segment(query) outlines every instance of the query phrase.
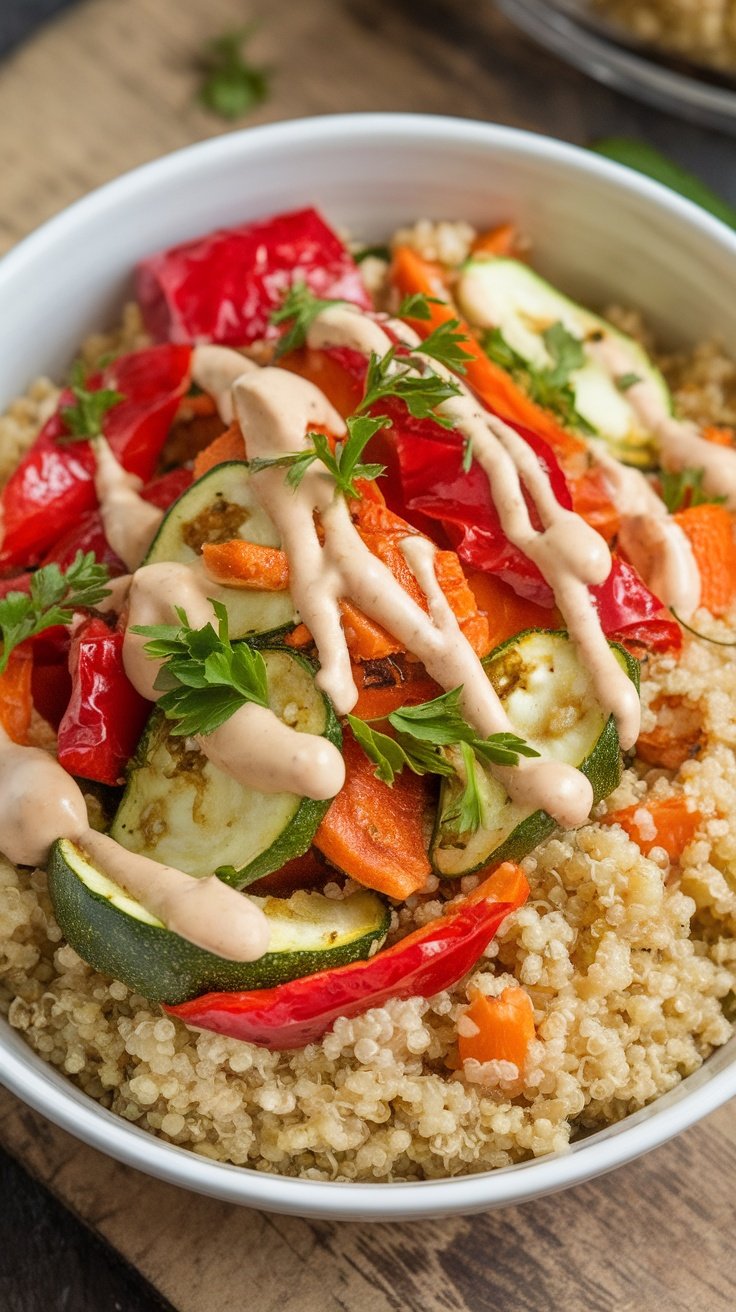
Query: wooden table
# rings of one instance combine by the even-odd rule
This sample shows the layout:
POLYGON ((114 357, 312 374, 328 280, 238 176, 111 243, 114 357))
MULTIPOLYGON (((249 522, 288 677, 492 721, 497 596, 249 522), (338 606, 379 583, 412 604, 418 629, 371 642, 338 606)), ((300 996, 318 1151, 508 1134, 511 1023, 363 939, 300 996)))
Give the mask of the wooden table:
MULTIPOLYGON (((730 1312, 736 1301, 731 1273, 736 1185, 736 1118, 728 1108, 640 1163, 566 1195, 483 1217, 400 1227, 343 1226, 262 1215, 191 1197, 112 1163, 69 1137, 0 1092, 0 1142, 144 1275, 181 1312, 217 1312, 249 1306, 256 1312, 398 1312, 543 1312, 554 1307, 566 1312, 730 1312)), ((451 0, 206 0, 88 0, 44 29, 0 67, 0 143, 4 177, 0 194, 0 250, 93 186, 165 151, 227 129, 195 104, 193 62, 205 39, 258 16, 262 23, 251 53, 275 69, 273 97, 249 122, 338 110, 388 109, 444 112, 514 123, 579 141, 608 132, 641 134, 690 163, 735 199, 734 143, 623 100, 530 45, 485 3, 453 4, 451 0)), ((55 1253, 68 1281, 19 1285, 8 1258, 14 1245, 27 1245, 32 1265, 41 1271, 49 1249, 31 1243, 28 1217, 42 1206, 34 1194, 0 1243, 0 1306, 3 1312, 98 1312, 116 1305, 130 1312, 152 1306, 123 1273, 120 1285, 95 1284, 101 1250, 91 1247, 87 1277, 70 1275, 71 1247, 55 1253)))

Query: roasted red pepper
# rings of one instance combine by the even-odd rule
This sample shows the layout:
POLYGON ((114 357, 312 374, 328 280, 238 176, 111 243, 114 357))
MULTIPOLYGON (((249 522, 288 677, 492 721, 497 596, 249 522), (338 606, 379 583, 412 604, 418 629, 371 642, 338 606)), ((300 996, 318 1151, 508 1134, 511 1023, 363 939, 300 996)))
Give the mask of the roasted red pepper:
MULTIPOLYGON (((70 565, 79 550, 86 552, 92 551, 98 561, 107 565, 112 576, 127 573, 125 565, 110 547, 105 536, 101 513, 96 509, 88 512, 54 544, 42 560, 43 565, 54 561, 63 569, 70 565)), ((184 468, 173 470, 151 481, 141 492, 141 496, 147 501, 163 510, 167 509, 192 482, 192 473, 184 468)))
POLYGON ((344 299, 367 309, 371 305, 358 268, 346 247, 314 209, 304 209, 262 221, 215 232, 147 258, 138 265, 136 276, 137 295, 148 331, 159 341, 188 342, 208 341, 240 346, 263 338, 276 339, 280 330, 270 325, 270 313, 281 301, 284 291, 296 280, 304 281, 319 297, 344 299))
MULTIPOLYGON (((475 569, 498 576, 522 596, 545 607, 553 607, 553 594, 534 564, 506 538, 491 496, 488 480, 476 464, 466 474, 462 468, 462 450, 455 434, 421 434, 395 426, 404 495, 411 520, 416 513, 441 521, 461 560, 475 569)), ((590 589, 598 607, 603 629, 607 637, 631 646, 655 650, 678 649, 681 644, 681 631, 669 612, 643 582, 635 569, 614 554, 611 572, 603 584, 590 589)), ((527 430, 514 426, 534 450, 548 475, 558 503, 570 509, 573 503, 566 480, 551 447, 527 430)), ((541 527, 533 512, 532 522, 541 527)))
POLYGON ((86 779, 112 785, 124 782, 125 768, 136 747, 150 710, 150 704, 138 694, 125 673, 122 657, 124 634, 121 630, 111 630, 102 619, 93 618, 84 622, 72 639, 70 658, 72 677, 72 691, 69 704, 59 726, 58 739, 58 761, 68 772, 86 779))
POLYGON ((429 997, 452 986, 474 966, 508 914, 524 903, 530 888, 520 868, 507 864, 498 870, 456 910, 432 922, 368 960, 306 976, 274 988, 232 993, 211 993, 165 1010, 191 1025, 278 1050, 297 1048, 318 1040, 340 1017, 353 1017, 392 998, 415 996, 429 997))
MULTIPOLYGON (((65 390, 60 397, 59 406, 1 492, 4 532, 0 554, 0 566, 34 565, 61 536, 79 523, 81 517, 96 506, 94 483, 95 460, 90 441, 63 442, 68 433, 61 411, 74 402, 71 393, 65 390)), ((90 391, 102 386, 119 392, 126 398, 106 412, 102 427, 113 451, 125 468, 146 480, 152 478, 160 452, 182 396, 188 387, 191 353, 188 348, 165 345, 150 348, 120 357, 86 382, 90 391)))

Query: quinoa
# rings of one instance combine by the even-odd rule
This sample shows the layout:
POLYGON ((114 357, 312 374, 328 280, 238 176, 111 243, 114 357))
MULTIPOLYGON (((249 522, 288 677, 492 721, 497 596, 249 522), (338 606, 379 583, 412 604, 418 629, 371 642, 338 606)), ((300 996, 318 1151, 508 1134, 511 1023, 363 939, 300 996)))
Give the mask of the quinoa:
POLYGON ((726 71, 736 69, 736 3, 732 0, 594 0, 593 7, 606 17, 626 27, 636 39, 664 48, 663 49, 726 71))
MULTIPOLYGON (((610 1124, 661 1095, 697 1068, 733 1032, 727 1015, 736 987, 736 803, 736 666, 729 651, 686 637, 682 657, 652 656, 642 667, 643 731, 650 732, 666 713, 685 729, 697 724, 698 753, 670 771, 633 759, 617 788, 582 829, 551 837, 523 862, 531 887, 530 901, 507 921, 469 978, 430 999, 393 1000, 354 1019, 340 1019, 324 1038, 301 1051, 277 1053, 210 1033, 192 1032, 125 987, 91 970, 64 941, 53 917, 44 872, 19 870, 0 857, 0 1009, 31 1046, 95 1100, 145 1130, 214 1160, 316 1180, 412 1181, 490 1169, 565 1149, 574 1137, 610 1124), (472 989, 493 995, 519 982, 533 1003, 536 1033, 523 1074, 510 1062, 458 1062, 457 1036, 472 989), (694 838, 674 864, 660 847, 645 855, 619 825, 600 823, 610 811, 684 793, 703 818, 694 838)), ((662 360, 682 410, 708 423, 729 423, 736 412, 736 369, 715 344, 662 360)), ((42 379, 0 419, 0 442, 6 471, 12 468, 55 402, 58 389, 42 379)), ((426 256, 457 264, 475 235, 468 226, 422 222, 399 235, 426 256)), ((392 915, 394 938, 440 913, 439 881, 432 875, 424 891, 392 915)), ((85 344, 84 359, 145 343, 136 310, 128 308, 122 330, 85 344)), ((693 625, 717 636, 730 628, 700 610, 693 625)), ((617 321, 643 333, 627 311, 614 311, 617 321)), ((638 833, 647 842, 647 813, 643 809, 638 833)), ((458 894, 478 881, 462 880, 458 894)), ((341 897, 337 883, 324 891, 341 897)))

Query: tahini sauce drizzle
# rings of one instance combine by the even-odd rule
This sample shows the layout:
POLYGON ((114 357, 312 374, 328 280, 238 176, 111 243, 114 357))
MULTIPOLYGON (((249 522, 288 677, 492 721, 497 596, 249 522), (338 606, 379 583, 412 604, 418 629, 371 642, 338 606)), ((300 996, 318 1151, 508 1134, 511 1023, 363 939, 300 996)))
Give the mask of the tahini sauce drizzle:
POLYGON ((618 540, 623 552, 647 584, 666 606, 673 608, 684 619, 690 618, 700 603, 701 591, 700 574, 689 539, 672 517, 664 504, 641 471, 624 465, 606 452, 603 442, 591 440, 590 445, 596 464, 603 470, 609 494, 621 517, 618 540))
MULTIPOLYGON (((446 689, 463 684, 463 712, 482 736, 513 729, 475 653, 461 631, 434 578, 434 546, 428 540, 413 537, 403 540, 402 549, 428 597, 429 616, 404 590, 384 564, 373 555, 358 536, 344 498, 335 495, 333 482, 316 463, 308 470, 296 491, 287 486, 281 467, 262 470, 253 476, 257 496, 276 526, 289 559, 290 588, 300 615, 311 631, 321 657, 317 683, 329 694, 339 714, 347 714, 358 699, 340 617, 339 600, 349 596, 366 615, 380 623, 421 660, 432 677, 446 689), (320 543, 315 526, 315 513, 320 517, 323 539, 320 543)), ((234 387, 235 412, 245 437, 249 457, 269 458, 308 447, 307 425, 316 424, 339 436, 345 431, 341 419, 314 385, 283 370, 268 368, 238 380, 234 387)), ((502 773, 513 800, 533 808, 544 806, 565 828, 582 823, 593 805, 590 782, 577 770, 562 764, 522 760, 517 768, 502 773)), ((376 325, 367 320, 373 338, 376 325)))
MULTIPOLYGON (((218 730, 196 738, 197 745, 214 766, 227 772, 245 787, 265 792, 288 792, 320 800, 332 797, 342 788, 345 776, 344 760, 338 748, 321 736, 295 730, 269 709, 250 703, 238 709, 218 730)), ((123 661, 128 678, 141 695, 154 702, 161 694, 154 686, 160 663, 145 654, 146 638, 131 631, 137 625, 178 624, 174 606, 184 609, 193 628, 217 622, 210 599, 226 602, 227 590, 209 579, 200 559, 190 564, 163 562, 142 567, 134 573, 129 596, 129 612, 123 647, 123 661)))
POLYGON ((90 830, 84 797, 75 781, 51 755, 41 749, 15 744, 0 728, 0 848, 15 865, 42 866, 55 839, 66 838, 78 844, 95 865, 173 931, 204 949, 233 960, 255 960, 266 952, 269 940, 269 923, 259 908, 216 877, 201 880, 128 851, 110 838, 90 830))
MULTIPOLYGON (((662 466, 668 470, 677 471, 687 468, 703 469, 704 473, 703 485, 708 492, 725 497, 729 509, 736 510, 736 450, 709 442, 702 437, 697 426, 689 421, 679 420, 671 414, 661 393, 651 379, 645 378, 627 388, 626 397, 641 423, 658 441, 662 466)), ((597 358, 612 377, 619 377, 630 370, 631 362, 624 346, 608 334, 599 340, 586 342, 586 348, 597 358)))
MULTIPOLYGON (((622 746, 627 749, 635 743, 640 727, 640 703, 638 694, 608 646, 588 586, 603 582, 611 570, 611 556, 603 539, 579 517, 560 505, 532 449, 506 424, 488 413, 461 383, 461 394, 442 403, 440 411, 452 418, 458 431, 471 441, 473 453, 488 477, 504 532, 538 567, 551 588, 572 637, 590 674, 601 705, 616 717, 622 746), (534 501, 544 527, 540 533, 532 525, 522 491, 522 483, 534 501)), ((351 307, 333 306, 320 314, 307 334, 309 346, 348 346, 365 353, 386 351, 391 343, 379 325, 351 307)), ((432 367, 444 376, 457 379, 433 361, 432 367)))
POLYGON ((140 496, 141 479, 125 470, 115 457, 105 437, 101 435, 94 440, 93 446, 96 463, 94 483, 106 538, 110 546, 131 571, 137 569, 144 557, 163 518, 164 512, 140 496))

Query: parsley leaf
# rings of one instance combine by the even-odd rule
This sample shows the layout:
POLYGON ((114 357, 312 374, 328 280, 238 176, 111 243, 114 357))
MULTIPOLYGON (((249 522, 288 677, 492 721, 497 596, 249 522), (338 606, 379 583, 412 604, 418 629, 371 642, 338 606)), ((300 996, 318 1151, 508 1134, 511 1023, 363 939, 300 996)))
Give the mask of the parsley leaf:
POLYGON ((512 375, 516 381, 520 382, 535 402, 556 415, 566 427, 578 430, 587 435, 594 435, 597 430, 577 411, 575 392, 570 380, 571 374, 585 364, 585 355, 582 342, 571 334, 560 321, 546 328, 542 336, 552 364, 544 367, 532 366, 507 342, 499 328, 492 329, 484 338, 484 348, 488 357, 512 375))
POLYGON ((266 100, 268 96, 271 71, 265 67, 252 64, 245 58, 244 47, 253 35, 254 28, 251 26, 219 36, 207 43, 199 63, 203 78, 198 97, 205 108, 225 119, 234 119, 242 116, 266 100))
POLYGON ((396 776, 406 767, 419 776, 428 773, 450 776, 454 773, 453 766, 440 752, 438 748, 411 739, 400 734, 393 738, 374 729, 367 723, 356 717, 348 715, 348 722, 355 738, 365 753, 376 766, 375 776, 392 787, 396 776))
POLYGON ((620 392, 625 392, 635 385, 643 381, 640 375, 633 372, 629 372, 615 376, 615 385, 620 392))
POLYGON ((109 595, 109 572, 107 566, 98 563, 93 552, 85 553, 78 551, 74 559, 64 572, 56 563, 51 563, 37 570, 31 577, 28 592, 10 591, 0 602, 0 633, 2 637, 2 652, 0 656, 0 673, 5 671, 12 651, 22 642, 52 627, 71 623, 75 611, 84 608, 92 608, 109 595))
POLYGON ((290 322, 291 325, 280 339, 276 347, 275 358, 280 358, 284 355, 303 346, 306 341, 308 331, 312 323, 323 310, 331 306, 347 304, 341 299, 321 299, 312 292, 304 281, 299 280, 294 282, 281 303, 270 315, 270 323, 276 325, 290 322))
POLYGON ((453 805, 445 811, 443 818, 444 823, 450 826, 454 825, 458 833, 475 832, 481 827, 483 816, 482 800, 476 759, 472 749, 466 742, 460 742, 459 747, 461 758, 461 771, 458 772, 463 786, 458 792, 453 805))
POLYGON ((448 777, 456 774, 464 786, 457 800, 457 815, 452 811, 449 817, 451 822, 457 822, 460 832, 477 829, 482 821, 481 786, 477 772, 478 757, 487 762, 503 765, 517 765, 520 756, 539 756, 538 752, 513 733, 500 733, 481 739, 463 717, 460 708, 462 688, 458 687, 418 706, 404 708, 389 715, 388 720, 397 735, 393 738, 376 730, 356 717, 348 715, 348 721, 358 743, 376 767, 375 775, 390 786, 405 767, 420 775, 428 773, 448 777))
POLYGON ((58 441, 63 444, 99 436, 102 431, 102 420, 107 411, 124 399, 123 394, 113 389, 100 388, 93 390, 87 389, 84 365, 78 360, 71 369, 70 389, 75 399, 75 404, 61 407, 60 415, 70 432, 59 436, 58 441))
POLYGON ((376 352, 371 353, 367 372, 364 396, 358 408, 358 414, 391 397, 398 398, 405 403, 410 414, 416 418, 433 418, 445 428, 453 427, 451 420, 436 413, 436 406, 461 392, 460 387, 451 380, 444 379, 430 369, 420 375, 413 373, 411 362, 397 357, 395 344, 380 358, 376 352))
POLYGON ((338 440, 333 453, 328 437, 320 432, 310 433, 311 448, 274 458, 256 458, 250 462, 250 470, 257 473, 262 469, 281 466, 289 468, 285 480, 294 490, 298 488, 308 470, 315 461, 320 461, 332 478, 338 490, 348 497, 360 499, 361 494, 356 485, 356 479, 376 479, 384 473, 385 465, 362 462, 360 458, 367 444, 373 436, 390 422, 385 416, 374 417, 355 415, 345 421, 349 434, 344 442, 338 440))
POLYGON ((442 304, 438 297, 430 297, 422 292, 407 294, 402 300, 398 310, 398 317, 402 319, 411 319, 428 322, 431 318, 430 304, 442 304))
POLYGON ((553 387, 562 387, 569 383, 571 374, 584 366, 586 357, 581 341, 570 333, 560 320, 544 330, 542 336, 546 349, 552 360, 552 367, 547 372, 549 384, 553 387))
POLYGON ((175 722, 172 735, 187 737, 210 734, 230 718, 242 705, 252 702, 264 707, 269 704, 266 666, 261 653, 244 642, 230 643, 227 609, 221 602, 210 599, 218 621, 217 631, 210 622, 199 629, 190 628, 186 613, 177 607, 180 625, 134 626, 131 631, 150 639, 143 648, 148 656, 163 661, 153 686, 163 693, 158 703, 166 718, 175 722))
POLYGON ((462 333, 459 319, 450 319, 440 325, 414 348, 414 352, 434 359, 448 368, 460 374, 465 374, 468 361, 474 356, 463 348, 462 343, 469 340, 467 334, 462 333))
POLYGON ((708 493, 703 486, 705 470, 701 468, 686 468, 676 472, 662 470, 659 475, 661 490, 661 496, 669 512, 673 514, 685 506, 692 507, 707 504, 724 504, 726 497, 708 493))

